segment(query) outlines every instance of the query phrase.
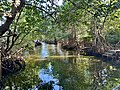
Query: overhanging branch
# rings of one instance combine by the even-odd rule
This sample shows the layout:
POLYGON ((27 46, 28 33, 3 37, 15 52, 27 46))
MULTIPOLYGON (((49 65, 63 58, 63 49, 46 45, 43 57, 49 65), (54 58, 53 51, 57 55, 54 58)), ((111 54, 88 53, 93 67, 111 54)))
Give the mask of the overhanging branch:
POLYGON ((47 12, 47 11, 40 7, 30 4, 25 4, 25 5, 34 7, 44 12, 55 20, 56 19, 52 16, 54 12, 52 13, 47 12))

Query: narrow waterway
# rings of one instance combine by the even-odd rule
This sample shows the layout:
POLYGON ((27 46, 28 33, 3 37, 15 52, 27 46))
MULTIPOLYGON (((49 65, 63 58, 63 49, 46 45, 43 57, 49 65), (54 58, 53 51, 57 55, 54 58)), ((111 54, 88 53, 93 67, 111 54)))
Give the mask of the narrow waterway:
POLYGON ((79 54, 75 52, 62 50, 59 45, 49 45, 44 43, 43 42, 41 47, 38 47, 33 50, 35 51, 30 52, 26 52, 24 56, 26 59, 25 58, 26 64, 26 69, 13 75, 9 75, 5 77, 4 78, 3 90, 119 90, 120 88, 120 68, 119 61, 109 61, 98 59, 94 57, 86 56, 79 55, 79 54))

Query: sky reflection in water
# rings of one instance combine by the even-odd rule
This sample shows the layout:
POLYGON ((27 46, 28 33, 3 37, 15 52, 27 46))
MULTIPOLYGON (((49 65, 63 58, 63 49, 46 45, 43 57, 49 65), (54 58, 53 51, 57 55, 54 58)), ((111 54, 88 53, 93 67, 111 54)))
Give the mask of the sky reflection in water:
POLYGON ((120 86, 120 72, 119 61, 110 61, 108 62, 97 59, 93 57, 85 56, 77 56, 76 57, 75 52, 70 52, 61 50, 60 48, 54 45, 48 45, 44 43, 43 44, 38 53, 31 55, 26 59, 26 69, 23 71, 15 75, 11 75, 4 78, 6 81, 4 84, 4 89, 2 90, 10 90, 11 87, 12 89, 13 90, 37 90, 36 86, 40 84, 41 83, 47 83, 51 81, 55 82, 54 83, 53 86, 55 90, 113 90, 111 89, 115 90, 115 87, 119 90, 120 88, 116 86, 120 86), (40 60, 40 57, 42 58, 46 58, 46 60, 40 60), (38 55, 39 55, 41 56, 37 56, 38 55))
POLYGON ((54 83, 53 86, 53 90, 62 90, 62 86, 56 85, 59 84, 59 80, 55 78, 54 79, 53 71, 53 67, 50 62, 49 65, 47 69, 41 69, 39 73, 39 78, 44 82, 42 83, 47 83, 51 81, 55 82, 54 83))

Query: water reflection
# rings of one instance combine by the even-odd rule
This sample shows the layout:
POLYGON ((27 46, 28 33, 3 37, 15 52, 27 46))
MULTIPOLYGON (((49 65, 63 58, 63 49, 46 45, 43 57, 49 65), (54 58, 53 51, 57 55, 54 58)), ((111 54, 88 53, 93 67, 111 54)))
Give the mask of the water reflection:
POLYGON ((113 62, 103 62, 102 60, 87 56, 77 56, 77 53, 75 52, 64 51, 56 45, 48 45, 44 43, 42 43, 42 47, 36 51, 31 54, 26 60, 26 69, 23 71, 15 75, 11 75, 6 78, 7 77, 3 78, 7 81, 4 83, 3 90, 47 90, 45 89, 39 89, 41 85, 47 85, 48 88, 48 84, 52 85, 53 89, 48 89, 51 90, 111 90, 117 88, 119 90, 120 88, 119 86, 120 82, 120 67, 114 66, 115 64, 113 66, 113 62), (41 59, 43 58, 46 58, 46 60, 41 59))
POLYGON ((42 57, 40 58, 44 58, 49 56, 49 52, 47 44, 46 45, 43 41, 42 43, 41 54, 40 56, 42 57))
POLYGON ((64 55, 63 52, 60 47, 58 43, 57 45, 52 44, 47 46, 49 47, 48 48, 50 52, 49 56, 60 56, 64 55))
POLYGON ((89 66, 91 64, 95 65, 93 64, 97 62, 91 62, 90 59, 86 58, 75 57, 73 58, 69 58, 65 61, 67 62, 61 61, 63 60, 52 61, 52 65, 54 65, 55 69, 57 68, 57 70, 54 70, 58 72, 57 73, 55 73, 60 75, 59 79, 61 84, 63 87, 63 89, 68 90, 94 90, 101 89, 103 86, 104 88, 103 83, 105 79, 106 81, 106 73, 103 73, 103 71, 100 69, 102 69, 101 62, 99 62, 99 65, 95 67, 91 65, 91 69, 89 66), (101 72, 102 71, 102 74, 98 74, 101 72))
POLYGON ((47 69, 41 69, 39 73, 39 78, 44 82, 42 83, 46 83, 53 82, 52 87, 53 85, 53 90, 62 90, 62 87, 57 84, 59 84, 59 80, 56 78, 54 78, 53 71, 53 65, 52 67, 51 63, 50 61, 47 69))

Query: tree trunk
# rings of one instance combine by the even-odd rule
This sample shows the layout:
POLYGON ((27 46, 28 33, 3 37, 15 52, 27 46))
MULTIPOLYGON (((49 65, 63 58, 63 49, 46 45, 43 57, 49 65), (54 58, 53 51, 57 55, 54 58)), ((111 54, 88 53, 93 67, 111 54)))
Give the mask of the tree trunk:
MULTIPOLYGON (((102 34, 102 32, 104 28, 104 26, 100 26, 103 28, 98 28, 97 23, 96 25, 96 21, 94 18, 94 27, 93 28, 95 29, 93 29, 95 37, 94 42, 94 51, 98 53, 103 53, 108 50, 112 48, 108 43, 105 38, 102 34)), ((103 23, 103 25, 104 25, 104 24, 103 23)))
POLYGON ((18 5, 16 2, 16 0, 11 0, 13 1, 12 8, 12 9, 9 16, 8 14, 6 17, 7 19, 5 23, 0 26, 0 36, 2 36, 5 32, 10 30, 10 26, 14 20, 16 16, 16 15, 22 8, 25 2, 25 0, 20 0, 20 4, 18 5))

